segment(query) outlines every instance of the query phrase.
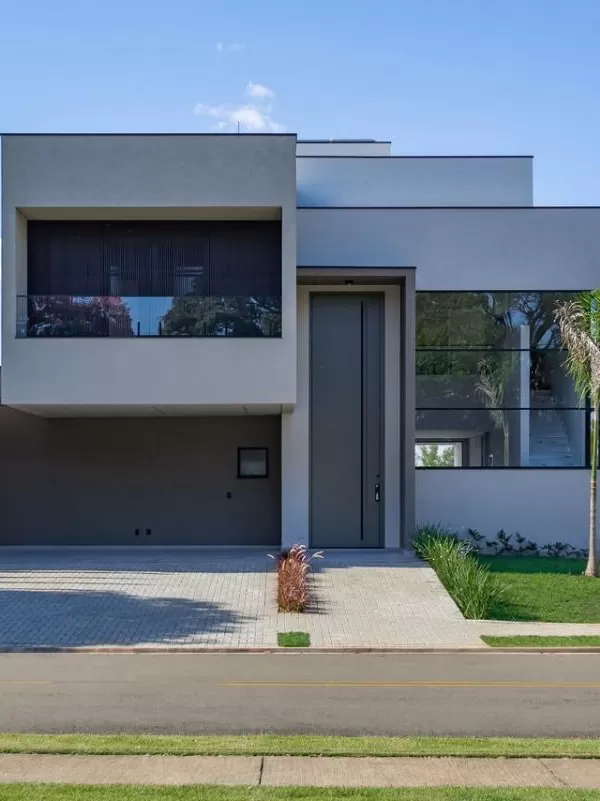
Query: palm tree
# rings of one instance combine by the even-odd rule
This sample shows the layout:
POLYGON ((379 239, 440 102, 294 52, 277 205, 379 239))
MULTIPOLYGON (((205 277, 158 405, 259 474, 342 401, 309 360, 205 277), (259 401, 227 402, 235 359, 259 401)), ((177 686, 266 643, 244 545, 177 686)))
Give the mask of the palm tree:
POLYGON ((600 411, 600 288, 591 292, 584 293, 574 300, 558 304, 555 315, 560 331, 563 345, 568 349, 565 365, 583 402, 590 398, 592 410, 590 499, 589 512, 589 555, 585 572, 586 576, 598 577, 597 526, 597 487, 600 411))

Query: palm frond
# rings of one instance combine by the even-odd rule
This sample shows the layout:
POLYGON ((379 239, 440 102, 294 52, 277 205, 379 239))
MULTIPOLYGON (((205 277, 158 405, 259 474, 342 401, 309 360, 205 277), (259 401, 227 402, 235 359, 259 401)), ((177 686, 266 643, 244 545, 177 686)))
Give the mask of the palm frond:
POLYGON ((584 402, 588 397, 596 398, 600 397, 600 289, 583 294, 574 300, 558 304, 555 314, 555 318, 560 330, 562 342, 567 351, 564 366, 573 380, 577 392, 584 402))

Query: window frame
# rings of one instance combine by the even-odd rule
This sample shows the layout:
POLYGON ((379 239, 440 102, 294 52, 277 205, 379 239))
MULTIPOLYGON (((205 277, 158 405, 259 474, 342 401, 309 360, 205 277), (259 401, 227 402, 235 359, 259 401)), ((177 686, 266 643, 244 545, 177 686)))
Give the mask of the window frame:
MULTIPOLYGON (((508 289, 430 290, 425 289, 416 291, 416 315, 415 342, 416 362, 420 353, 439 353, 472 352, 511 353, 555 353, 566 352, 565 348, 549 347, 510 348, 491 345, 423 346, 417 345, 418 322, 418 297, 425 295, 472 295, 483 294, 488 295, 503 294, 508 295, 547 294, 576 296, 588 290, 584 289, 508 289)), ((591 403, 587 398, 585 404, 578 407, 566 406, 557 407, 557 411, 569 412, 574 411, 582 412, 585 416, 584 435, 584 464, 568 465, 466 465, 464 457, 465 451, 463 446, 463 457, 461 466, 440 466, 426 467, 416 464, 415 454, 415 469, 420 470, 589 470, 591 462, 590 446, 591 442, 590 430, 591 414, 591 403)), ((419 412, 433 411, 438 412, 476 412, 500 410, 505 411, 534 411, 539 407, 531 406, 531 401, 528 406, 476 407, 423 406, 415 405, 415 423, 419 412)), ((444 440, 437 437, 421 437, 415 426, 415 446, 420 443, 432 442, 443 444, 444 440)), ((462 440, 453 437, 448 439, 448 445, 462 440)), ((415 372, 415 383, 421 375, 429 375, 415 372)))
POLYGON ((269 450, 268 446, 238 446, 237 451, 237 478, 244 480, 267 479, 269 478, 269 450), (245 451, 264 451, 265 467, 264 473, 250 474, 246 474, 242 473, 242 457, 245 451))

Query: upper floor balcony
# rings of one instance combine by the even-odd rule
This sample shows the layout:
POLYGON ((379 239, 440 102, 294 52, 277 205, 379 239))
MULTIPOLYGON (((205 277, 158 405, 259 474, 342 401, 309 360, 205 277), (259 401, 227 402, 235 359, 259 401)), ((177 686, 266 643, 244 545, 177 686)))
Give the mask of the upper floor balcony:
POLYGON ((267 413, 294 406, 296 390, 296 335, 295 138, 291 137, 142 136, 40 137, 23 136, 3 140, 3 403, 40 414, 197 414, 232 411, 267 413))

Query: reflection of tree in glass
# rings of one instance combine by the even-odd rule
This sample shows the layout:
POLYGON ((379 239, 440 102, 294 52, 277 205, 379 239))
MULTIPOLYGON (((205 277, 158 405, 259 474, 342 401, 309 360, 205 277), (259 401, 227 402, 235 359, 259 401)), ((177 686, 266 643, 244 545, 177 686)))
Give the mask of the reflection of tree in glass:
POLYGON ((417 348, 469 347, 486 347, 496 344, 505 334, 506 322, 503 315, 497 315, 494 308, 493 294, 483 292, 450 292, 446 293, 430 292, 417 293, 417 348))
POLYGON ((530 345, 531 349, 542 348, 561 348, 560 330, 555 321, 554 315, 557 303, 567 301, 573 297, 573 292, 520 292, 516 293, 509 293, 509 314, 513 326, 522 325, 529 325, 530 337, 530 345))
POLYGON ((444 375, 453 377, 472 376, 477 371, 472 359, 454 348, 500 348, 510 322, 505 314, 495 308, 495 297, 493 293, 480 292, 417 293, 417 348, 444 349, 437 352, 423 351, 417 355, 419 373, 423 375, 444 375))
POLYGON ((120 297, 46 296, 31 296, 28 302, 28 336, 77 337, 127 337, 133 335, 130 310, 120 297))
POLYGON ((521 292, 512 294, 511 304, 511 316, 514 325, 527 325, 529 329, 531 356, 531 386, 533 391, 551 388, 551 380, 548 367, 548 358, 543 351, 562 348, 560 330, 554 319, 556 304, 568 302, 573 296, 572 292, 561 293, 547 292, 521 292))
POLYGON ((174 298, 170 310, 164 315, 162 325, 162 334, 166 336, 215 337, 227 336, 234 337, 260 337, 281 336, 281 304, 279 298, 269 297, 233 297, 225 296, 193 297, 189 296, 174 298))
POLYGON ((502 347, 507 330, 524 326, 529 326, 531 348, 560 348, 560 333, 554 319, 554 310, 557 302, 569 300, 574 293, 534 292, 423 292, 417 294, 417 348, 469 347, 473 348, 502 347))
POLYGON ((496 428, 502 431, 503 437, 503 466, 510 466, 510 436, 508 416, 508 411, 502 408, 505 404, 509 389, 510 382, 515 373, 518 357, 517 353, 505 352, 501 354, 488 354, 478 362, 478 369, 479 375, 476 389, 487 408, 496 428))
POLYGON ((418 445, 420 458, 420 462, 419 466, 424 467, 454 467, 454 449, 453 445, 444 446, 440 453, 440 447, 436 442, 429 445, 422 444, 418 445))

